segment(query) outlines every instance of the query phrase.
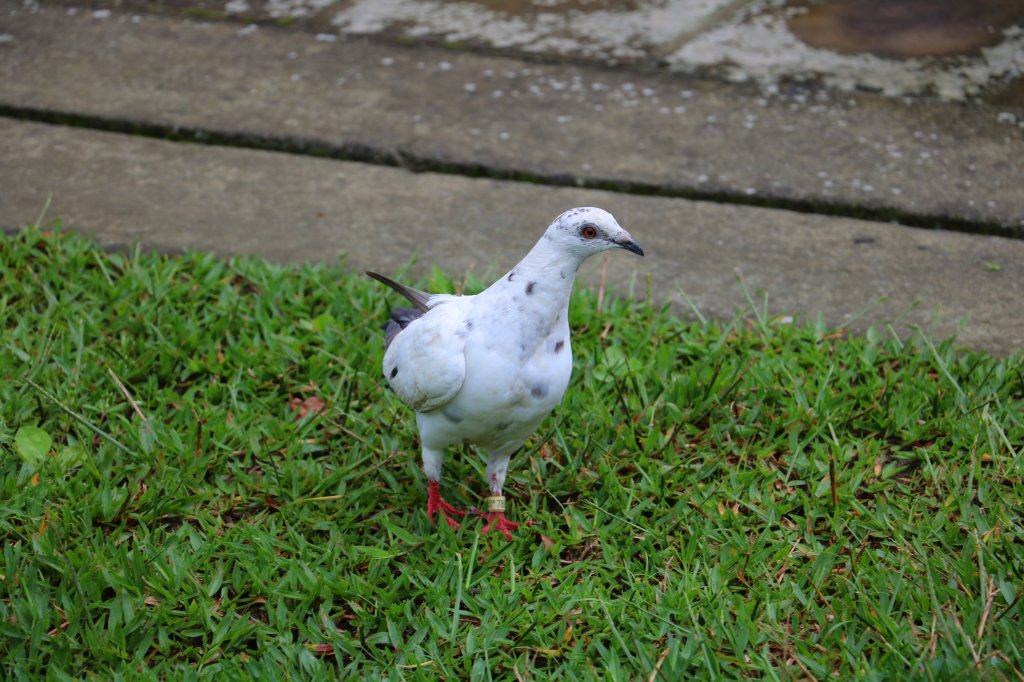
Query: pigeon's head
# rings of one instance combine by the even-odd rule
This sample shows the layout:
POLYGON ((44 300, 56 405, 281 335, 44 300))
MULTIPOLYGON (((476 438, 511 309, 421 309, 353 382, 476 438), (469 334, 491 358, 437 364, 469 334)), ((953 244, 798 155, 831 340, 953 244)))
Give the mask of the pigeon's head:
POLYGON ((621 248, 643 256, 643 250, 625 229, 621 227, 613 216, 605 210, 594 207, 580 207, 571 209, 563 213, 550 225, 545 234, 545 238, 551 241, 553 245, 577 256, 582 260, 596 253, 615 248, 621 248))

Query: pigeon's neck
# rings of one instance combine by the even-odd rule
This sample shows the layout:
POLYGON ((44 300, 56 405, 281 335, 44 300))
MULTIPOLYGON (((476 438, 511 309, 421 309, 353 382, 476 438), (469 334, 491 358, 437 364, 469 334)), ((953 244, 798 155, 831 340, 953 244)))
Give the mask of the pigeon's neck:
POLYGON ((500 312, 504 320, 514 319, 519 333, 504 339, 524 358, 531 357, 552 333, 556 333, 567 337, 568 327, 567 311, 574 281, 580 261, 552 248, 543 240, 529 252, 525 258, 482 295, 494 301, 494 308, 500 312))
POLYGON ((529 289, 528 297, 532 297, 534 293, 542 293, 537 289, 542 288, 547 303, 550 307, 552 298, 564 299, 563 304, 567 306, 577 271, 583 260, 574 255, 552 247, 545 236, 531 250, 506 276, 505 280, 510 283, 519 282, 524 289, 524 294, 529 289), (532 281, 534 287, 529 287, 532 281))
POLYGON ((550 277, 554 273, 556 279, 567 282, 570 289, 576 273, 585 259, 576 254, 553 247, 548 237, 544 236, 514 268, 550 277))

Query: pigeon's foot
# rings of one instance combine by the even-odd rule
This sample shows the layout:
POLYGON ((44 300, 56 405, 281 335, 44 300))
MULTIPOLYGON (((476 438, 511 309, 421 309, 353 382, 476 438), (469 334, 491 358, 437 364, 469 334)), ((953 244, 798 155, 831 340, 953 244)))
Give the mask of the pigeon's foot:
POLYGON ((503 511, 498 511, 494 512, 483 512, 481 515, 488 521, 483 529, 482 534, 488 533, 492 528, 497 529, 502 531, 508 541, 512 541, 512 536, 511 531, 517 530, 520 524, 507 520, 503 511))
POLYGON ((440 513, 447 523, 452 528, 459 528, 461 524, 450 516, 453 515, 460 517, 464 516, 465 512, 455 508, 441 497, 439 490, 439 482, 430 480, 428 483, 428 499, 427 514, 433 523, 435 513, 440 513))

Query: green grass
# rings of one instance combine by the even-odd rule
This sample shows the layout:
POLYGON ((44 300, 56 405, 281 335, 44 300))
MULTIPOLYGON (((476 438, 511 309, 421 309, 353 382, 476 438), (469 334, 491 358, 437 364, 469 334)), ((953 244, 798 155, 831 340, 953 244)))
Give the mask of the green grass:
MULTIPOLYGON (((392 679, 657 679, 1021 679, 1024 656, 1022 501, 1024 494, 1024 355, 1002 360, 918 337, 901 343, 884 330, 853 337, 823 325, 785 325, 758 306, 730 323, 687 321, 639 302, 599 300, 593 292, 577 291, 572 310, 576 370, 565 402, 512 462, 507 492, 512 520, 535 521, 510 544, 472 519, 456 532, 428 524, 413 418, 381 382, 379 325, 394 297, 377 284, 333 266, 281 267, 258 260, 106 252, 80 237, 29 230, 0 240, 0 677, 7 679, 387 678, 392 679), (323 401, 324 411, 299 418, 297 403, 323 401)), ((480 457, 455 452, 446 467, 445 495, 458 506, 480 505, 485 488, 480 457)), ((436 274, 432 287, 452 286, 436 274)))

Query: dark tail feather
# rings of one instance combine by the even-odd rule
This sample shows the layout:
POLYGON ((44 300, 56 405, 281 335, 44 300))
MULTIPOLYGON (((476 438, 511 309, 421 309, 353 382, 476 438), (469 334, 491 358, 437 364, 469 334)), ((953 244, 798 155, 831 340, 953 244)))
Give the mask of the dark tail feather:
POLYGON ((386 285, 402 295, 415 305, 421 313, 429 310, 428 302, 431 295, 413 288, 407 287, 394 281, 389 278, 374 272, 366 271, 366 275, 386 285))
POLYGON ((390 312, 390 320, 383 325, 385 336, 385 348, 389 347, 394 338, 413 321, 425 314, 421 311, 413 308, 397 307, 390 312))

